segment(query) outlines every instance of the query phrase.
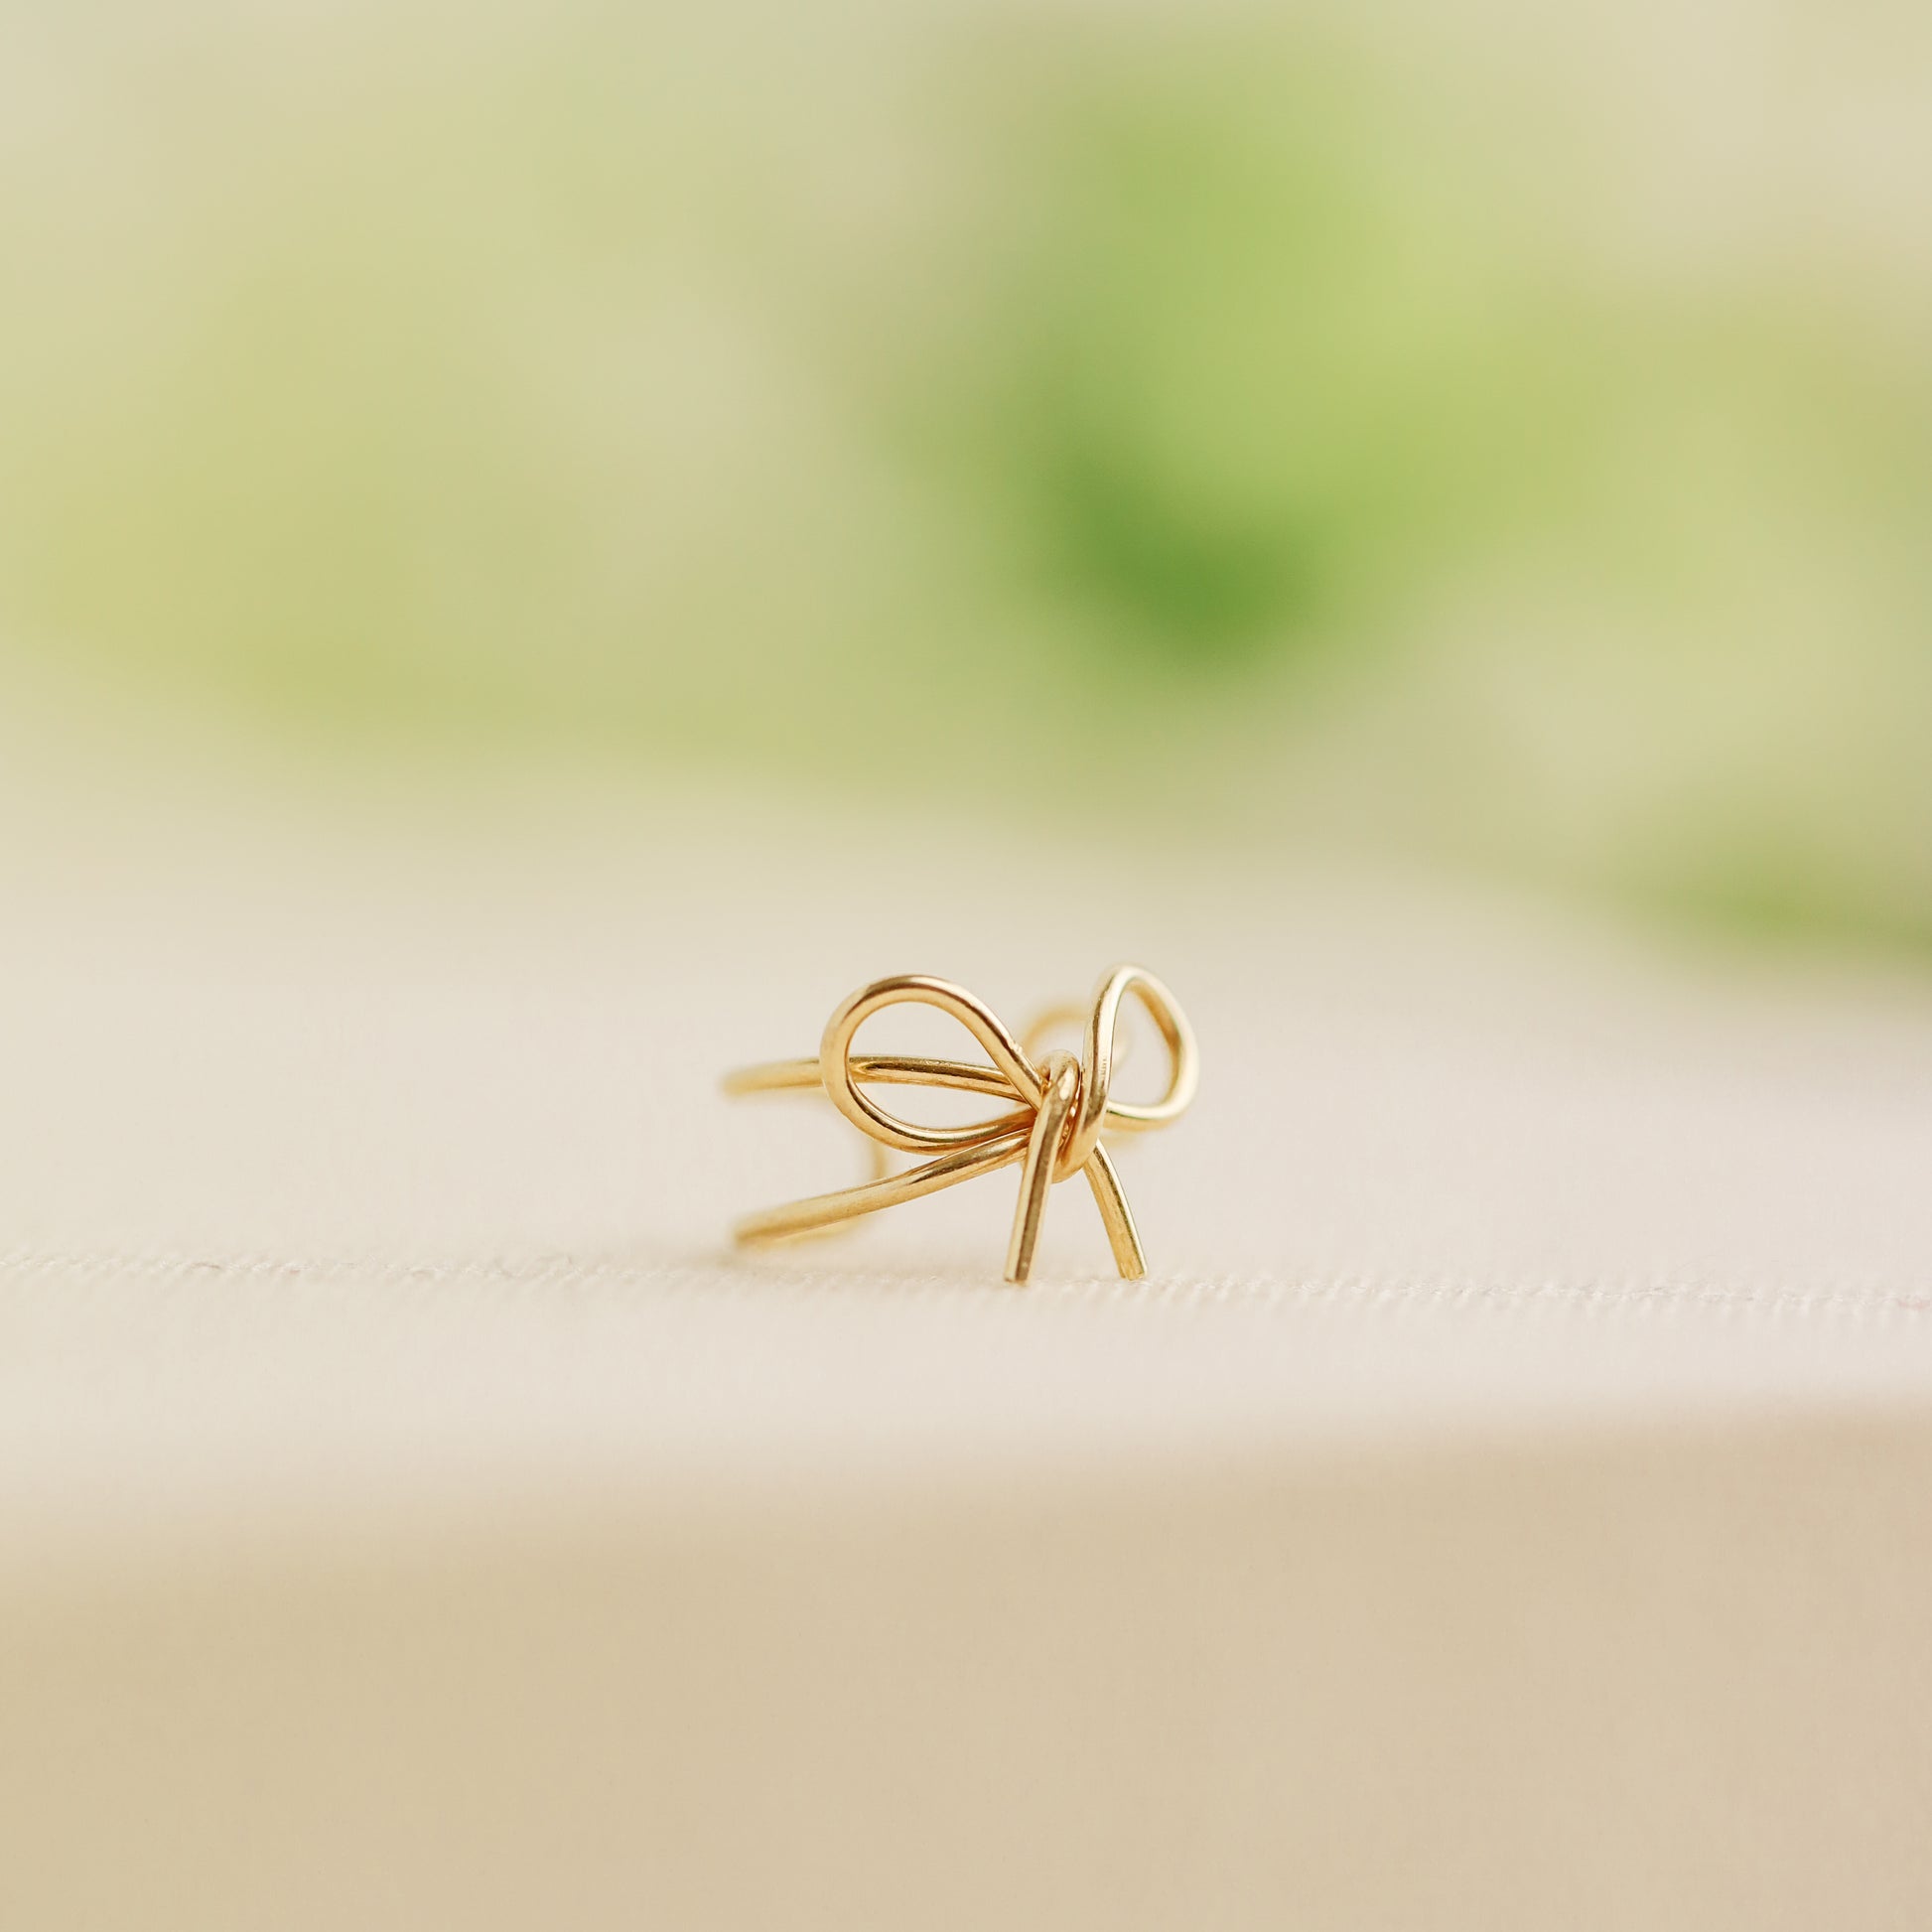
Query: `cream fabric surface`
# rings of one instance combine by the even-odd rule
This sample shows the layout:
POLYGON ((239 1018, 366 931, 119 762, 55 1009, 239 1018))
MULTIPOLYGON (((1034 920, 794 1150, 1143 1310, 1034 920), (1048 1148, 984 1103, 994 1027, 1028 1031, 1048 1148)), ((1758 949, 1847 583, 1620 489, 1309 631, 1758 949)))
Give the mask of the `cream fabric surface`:
POLYGON ((15 798, 0 974, 0 1922, 10 1926, 1341 1927, 1921 1927, 1932 1912, 1932 988, 1864 966, 1763 967, 1405 885, 1104 845, 986 847, 943 827, 889 828, 688 797, 614 810, 497 807, 406 834, 247 819, 218 796, 135 812, 59 793, 44 819, 15 798), (715 1077, 733 1061, 810 1051, 834 1002, 880 972, 925 969, 965 981, 1014 1022, 1123 957, 1153 965, 1188 1007, 1205 1054, 1195 1113, 1121 1159, 1156 1274, 1119 1286, 1084 1190, 1055 1192, 1037 1287, 1001 1288, 1011 1174, 897 1211, 845 1241, 736 1261, 721 1240, 733 1210, 858 1176, 851 1134, 803 1102, 725 1103, 715 1077))

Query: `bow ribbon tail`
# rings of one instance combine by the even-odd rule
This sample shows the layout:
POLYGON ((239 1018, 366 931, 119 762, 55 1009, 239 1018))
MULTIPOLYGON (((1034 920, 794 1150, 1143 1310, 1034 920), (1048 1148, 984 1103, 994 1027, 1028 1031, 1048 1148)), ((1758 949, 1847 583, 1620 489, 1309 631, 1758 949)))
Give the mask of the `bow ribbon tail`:
POLYGON ((1082 1167, 1108 1238, 1119 1276, 1125 1280, 1141 1280, 1147 1273, 1145 1253, 1115 1168, 1105 1148, 1097 1144, 1082 1167))
POLYGON ((1070 1054, 1057 1052, 1049 1054, 1038 1066, 1041 1097, 1031 1126, 1022 1169, 1021 1186, 1006 1263, 1006 1280, 1024 1286, 1030 1276, 1048 1193, 1054 1181, 1060 1149, 1080 1092, 1080 1067, 1070 1054))
MULTIPOLYGON (((1031 1130, 1023 1166, 1020 1194, 1007 1259, 1007 1280, 1023 1286, 1030 1278, 1048 1191, 1055 1180, 1069 1176, 1057 1172, 1060 1153, 1080 1098, 1083 1077, 1080 1062, 1066 1052, 1054 1052, 1040 1062, 1041 1101, 1031 1130)), ((1104 1149, 1097 1142, 1081 1167, 1095 1200, 1121 1277, 1133 1281, 1146 1273, 1144 1252, 1115 1170, 1104 1149)))

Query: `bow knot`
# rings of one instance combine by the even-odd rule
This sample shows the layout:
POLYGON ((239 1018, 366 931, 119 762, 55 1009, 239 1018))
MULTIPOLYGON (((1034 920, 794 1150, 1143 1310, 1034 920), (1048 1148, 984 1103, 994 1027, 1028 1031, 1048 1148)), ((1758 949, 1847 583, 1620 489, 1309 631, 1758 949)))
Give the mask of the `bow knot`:
POLYGON ((1197 1080, 1197 1050, 1186 1019, 1163 983, 1139 967, 1121 966, 1103 978, 1085 1015, 1080 1053, 1049 1049, 1035 1059, 1027 1045, 1069 1015, 1054 1009, 1017 1039, 982 1001, 952 982, 917 974, 878 980, 845 1000, 828 1021, 817 1058, 749 1068, 726 1081, 731 1093, 815 1086, 881 1150, 882 1172, 871 1182, 751 1215, 735 1229, 740 1243, 767 1242, 813 1233, 1019 1162, 1023 1174, 1007 1259, 1007 1279, 1024 1283, 1030 1274, 1049 1188, 1079 1172, 1087 1177, 1123 1278, 1145 1275, 1145 1254, 1101 1135, 1109 1131, 1144 1131, 1169 1124, 1190 1104, 1197 1080), (875 1013, 903 1002, 930 1006, 956 1020, 987 1050, 989 1064, 899 1055, 860 1055, 854 1050, 857 1032, 875 1013), (1161 1099, 1138 1105, 1113 1098, 1119 1005, 1130 992, 1138 998, 1168 1046, 1170 1078, 1161 1099), (893 1085, 928 1086, 985 1094, 1012 1104, 986 1120, 943 1126, 912 1123, 889 1111, 865 1089, 893 1085), (934 1157, 898 1175, 882 1171, 886 1148, 934 1157))

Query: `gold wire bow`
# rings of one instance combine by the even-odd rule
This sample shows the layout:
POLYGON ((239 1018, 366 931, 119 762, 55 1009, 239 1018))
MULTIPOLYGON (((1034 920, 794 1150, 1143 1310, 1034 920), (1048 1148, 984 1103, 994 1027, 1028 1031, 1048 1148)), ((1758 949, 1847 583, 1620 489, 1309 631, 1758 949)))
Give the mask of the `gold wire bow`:
MULTIPOLYGON (((1121 1277, 1136 1280, 1146 1273, 1145 1255, 1114 1167, 1100 1138, 1103 1131, 1141 1132, 1171 1124, 1188 1107, 1197 1085, 1198 1053, 1191 1030, 1174 999, 1155 975, 1125 964, 1102 978, 1087 1016, 1081 1054, 1050 1050, 1035 1061, 985 1004, 959 985, 921 974, 881 979, 853 994, 831 1015, 817 1057, 760 1064, 728 1075, 724 1089, 732 1095, 819 1087, 846 1118, 877 1144, 878 1177, 866 1183, 750 1214, 733 1229, 740 1245, 763 1244, 823 1232, 851 1219, 1022 1163, 1021 1188, 1005 1268, 1009 1282, 1028 1281, 1050 1185, 1082 1172, 1094 1195, 1121 1277), (991 1065, 915 1056, 853 1054, 854 1035, 872 1015, 900 1002, 928 1005, 955 1019, 986 1048, 991 1065), (1171 1066, 1167 1092, 1153 1104, 1131 1104, 1111 1098, 1119 1007, 1127 993, 1135 993, 1166 1042, 1171 1066), (888 1112, 861 1089, 871 1084, 927 1086, 987 1094, 1016 1104, 988 1120, 952 1126, 919 1126, 888 1112), (897 1175, 886 1172, 886 1148, 937 1156, 897 1175)), ((1029 1043, 1068 1016, 1063 1008, 1043 1014, 1024 1037, 1029 1043)))

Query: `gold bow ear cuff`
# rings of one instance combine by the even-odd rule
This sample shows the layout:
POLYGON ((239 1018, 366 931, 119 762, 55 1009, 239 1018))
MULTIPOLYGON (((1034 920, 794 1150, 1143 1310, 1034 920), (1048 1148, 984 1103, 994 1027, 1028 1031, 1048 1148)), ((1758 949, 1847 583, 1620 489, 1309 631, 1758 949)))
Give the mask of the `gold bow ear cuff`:
POLYGON ((1167 987, 1142 968, 1121 965, 1103 978, 1088 1009, 1081 1054, 1051 1049, 1035 1060, 1028 1046, 1079 1011, 1052 1008, 1018 1040, 983 1002, 958 985, 921 974, 879 979, 851 996, 831 1015, 817 1057, 766 1063, 739 1070, 724 1081, 729 1095, 817 1087, 875 1144, 876 1179, 751 1214, 733 1229, 739 1245, 759 1245, 824 1232, 850 1220, 1021 1163, 1022 1180, 1005 1268, 1009 1282, 1028 1281, 1050 1186, 1081 1172, 1092 1189, 1121 1277, 1135 1280, 1146 1274, 1145 1254, 1101 1134, 1108 1131, 1140 1132, 1168 1125, 1188 1108, 1198 1080, 1198 1052, 1190 1027, 1167 987), (991 1064, 896 1055, 854 1055, 854 1036, 871 1016, 900 1002, 928 1005, 956 1020, 986 1048, 991 1064), (1119 1006, 1129 991, 1137 996, 1167 1043, 1171 1073, 1164 1096, 1148 1105, 1112 1099, 1119 1006), (985 1094, 1014 1104, 987 1120, 952 1126, 919 1126, 888 1112, 862 1089, 890 1085, 926 1086, 985 1094), (887 1172, 886 1149, 937 1156, 899 1174, 887 1172))

